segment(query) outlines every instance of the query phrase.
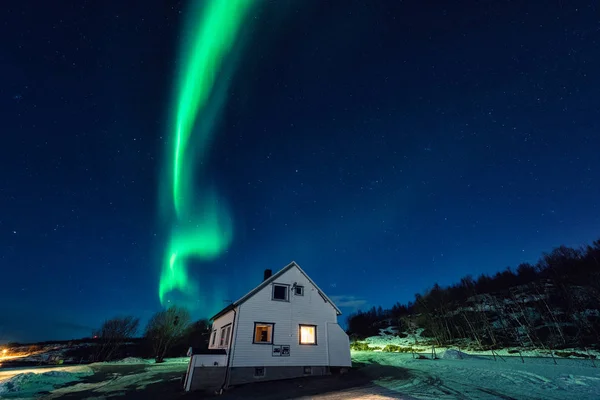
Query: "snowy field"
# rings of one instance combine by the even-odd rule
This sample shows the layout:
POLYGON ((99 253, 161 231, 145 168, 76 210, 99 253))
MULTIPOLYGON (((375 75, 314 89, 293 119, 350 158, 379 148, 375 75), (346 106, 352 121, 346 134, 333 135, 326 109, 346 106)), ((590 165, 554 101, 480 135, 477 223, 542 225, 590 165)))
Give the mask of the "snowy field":
MULTIPOLYGON (((387 368, 380 378, 373 378, 373 386, 348 392, 346 398, 358 398, 371 395, 378 396, 372 398, 425 399, 510 399, 529 400, 533 399, 566 400, 600 399, 600 370, 593 367, 589 360, 559 359, 556 366, 551 358, 527 358, 523 364, 519 357, 505 357, 505 361, 462 354, 455 350, 438 353, 439 360, 421 359, 413 359, 411 354, 375 352, 352 352, 353 360, 364 364, 395 367, 394 369, 387 368)), ((327 399, 344 398, 344 393, 323 396, 318 398, 327 399)))
MULTIPOLYGON (((437 354, 440 359, 414 359, 410 353, 365 352, 352 352, 353 361, 361 366, 348 374, 348 378, 357 382, 353 388, 339 389, 324 387, 322 392, 303 397, 302 386, 308 386, 307 381, 300 383, 285 380, 287 389, 271 394, 268 399, 291 398, 333 400, 350 399, 416 399, 431 400, 435 399, 486 400, 492 399, 515 400, 571 400, 600 399, 600 369, 593 367, 591 360, 557 359, 556 366, 551 358, 526 358, 524 364, 518 356, 495 360, 488 356, 473 356, 451 349, 437 354)), ((152 360, 128 359, 112 363, 97 363, 84 366, 55 367, 5 370, 0 370, 0 398, 34 399, 89 398, 99 399, 116 398, 128 398, 128 394, 147 394, 150 398, 197 398, 196 394, 186 395, 181 392, 180 378, 187 368, 187 358, 171 359, 163 364, 155 364, 152 360), (156 389, 163 391, 156 397, 156 389)), ((223 398, 242 399, 249 398, 246 391, 233 388, 223 398)), ((258 383, 263 386, 263 391, 269 392, 268 387, 274 383, 258 383)))

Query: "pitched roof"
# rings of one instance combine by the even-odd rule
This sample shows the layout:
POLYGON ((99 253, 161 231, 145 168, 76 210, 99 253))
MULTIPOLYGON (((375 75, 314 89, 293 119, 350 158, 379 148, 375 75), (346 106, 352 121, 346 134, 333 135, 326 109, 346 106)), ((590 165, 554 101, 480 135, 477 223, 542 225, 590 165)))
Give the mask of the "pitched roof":
POLYGON ((243 303, 255 294, 270 284, 292 268, 296 267, 308 280, 318 291, 325 301, 330 303, 336 311, 337 315, 341 315, 342 313, 338 307, 333 302, 299 266, 294 260, 292 262, 276 273, 271 276, 245 295, 236 301, 226 307, 213 316, 210 320, 214 320, 235 308, 243 303))

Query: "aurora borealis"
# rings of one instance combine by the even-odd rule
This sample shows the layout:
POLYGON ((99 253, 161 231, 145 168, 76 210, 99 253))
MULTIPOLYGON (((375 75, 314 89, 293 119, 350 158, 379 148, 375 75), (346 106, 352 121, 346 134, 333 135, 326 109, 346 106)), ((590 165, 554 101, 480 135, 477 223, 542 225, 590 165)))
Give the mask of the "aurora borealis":
POLYGON ((0 155, 0 342, 88 337, 106 318, 130 314, 144 321, 171 301, 190 307, 194 319, 208 317, 261 282, 265 267, 275 270, 295 260, 344 312, 405 302, 437 282, 444 287, 467 275, 491 274, 522 262, 536 262, 541 253, 561 244, 578 247, 600 237, 600 98, 597 3, 591 2, 534 2, 482 1, 160 0, 97 2, 52 2, 5 0, 0 69, 5 80, 0 91, 3 119, 0 155))
POLYGON ((192 297, 198 294, 199 284, 189 278, 186 261, 192 257, 204 260, 210 260, 220 255, 231 243, 233 228, 228 210, 214 188, 196 179, 202 171, 199 167, 211 141, 214 127, 225 99, 231 72, 234 68, 224 68, 222 64, 235 62, 234 58, 229 54, 234 46, 248 9, 253 2, 245 0, 229 0, 204 3, 196 2, 188 11, 184 42, 181 48, 180 68, 171 141, 172 155, 167 158, 167 168, 171 170, 172 199, 170 210, 163 211, 162 215, 168 216, 172 228, 160 278, 159 299, 163 305, 166 301, 165 296, 173 290, 192 297))

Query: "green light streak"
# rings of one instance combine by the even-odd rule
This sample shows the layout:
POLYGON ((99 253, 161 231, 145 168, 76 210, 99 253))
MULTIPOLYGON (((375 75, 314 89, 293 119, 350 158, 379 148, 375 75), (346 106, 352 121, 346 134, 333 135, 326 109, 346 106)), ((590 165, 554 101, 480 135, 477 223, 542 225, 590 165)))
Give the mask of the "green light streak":
POLYGON ((196 6, 188 15, 186 35, 181 54, 180 69, 174 114, 174 129, 171 136, 172 156, 167 163, 172 187, 170 207, 175 212, 167 212, 163 215, 170 215, 171 232, 160 277, 159 298, 163 305, 166 301, 165 297, 169 292, 177 291, 189 296, 197 295, 198 285, 189 278, 186 261, 192 258, 203 260, 215 259, 226 250, 232 240, 233 229, 228 209, 213 188, 197 179, 198 167, 214 134, 214 126, 226 97, 232 67, 225 68, 225 62, 233 49, 244 20, 253 0, 207 0, 206 2, 192 1, 196 6))

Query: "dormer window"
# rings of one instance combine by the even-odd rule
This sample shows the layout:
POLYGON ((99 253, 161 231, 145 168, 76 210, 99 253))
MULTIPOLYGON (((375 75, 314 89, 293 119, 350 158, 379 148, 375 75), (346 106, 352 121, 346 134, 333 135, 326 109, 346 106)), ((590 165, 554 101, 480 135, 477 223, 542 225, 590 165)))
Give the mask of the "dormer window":
POLYGON ((289 289, 289 285, 281 284, 273 284, 272 296, 272 300, 281 301, 289 301, 288 297, 289 289))

